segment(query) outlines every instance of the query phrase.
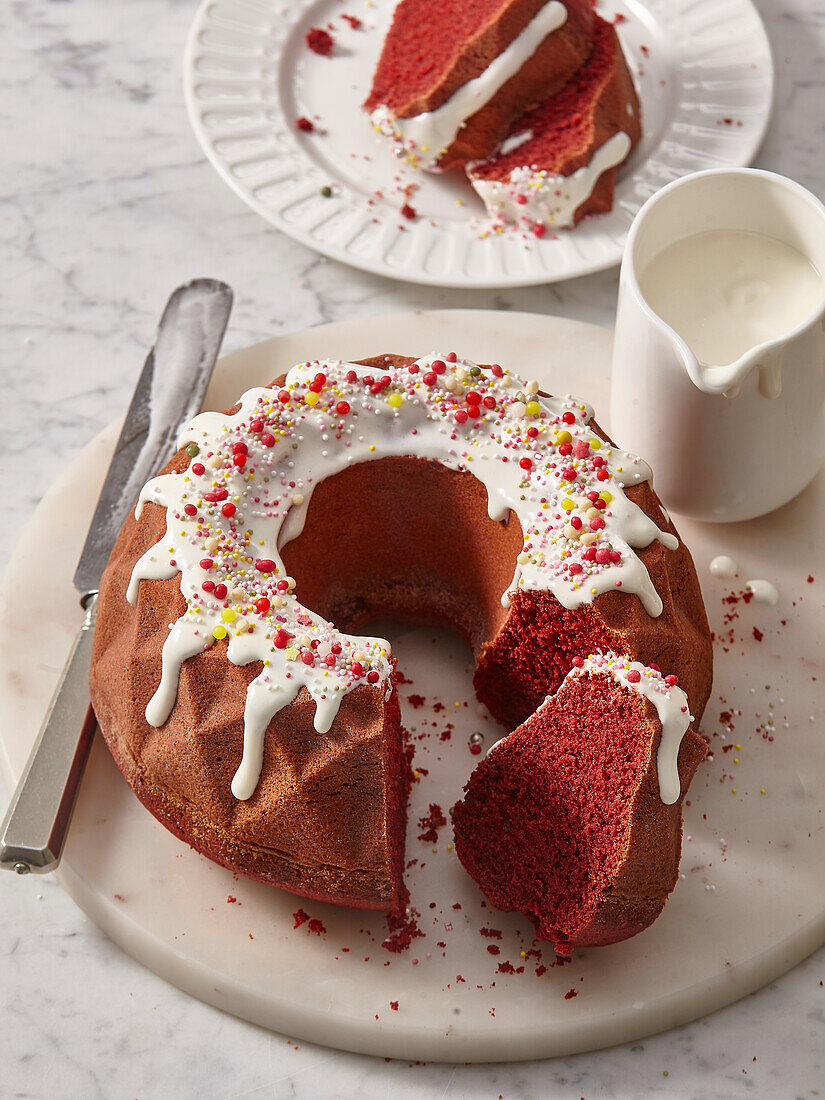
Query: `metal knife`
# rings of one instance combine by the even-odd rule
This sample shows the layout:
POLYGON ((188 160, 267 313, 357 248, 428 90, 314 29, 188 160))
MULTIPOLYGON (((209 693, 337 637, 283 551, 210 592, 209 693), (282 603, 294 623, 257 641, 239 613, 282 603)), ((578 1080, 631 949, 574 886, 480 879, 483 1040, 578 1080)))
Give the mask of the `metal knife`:
POLYGON ((145 362, 114 452, 74 578, 86 616, 68 659, 38 737, 0 828, 0 865, 21 874, 50 872, 57 867, 97 721, 89 704, 88 681, 100 579, 121 527, 141 488, 174 454, 178 432, 199 410, 215 364, 232 305, 232 291, 223 282, 199 278, 173 291, 159 323, 156 341, 145 362))

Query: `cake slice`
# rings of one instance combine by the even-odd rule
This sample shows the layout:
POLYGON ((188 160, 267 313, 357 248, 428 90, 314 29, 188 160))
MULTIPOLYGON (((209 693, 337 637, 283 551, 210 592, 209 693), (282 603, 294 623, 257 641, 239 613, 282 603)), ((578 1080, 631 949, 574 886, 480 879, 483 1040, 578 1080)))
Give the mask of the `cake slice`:
POLYGON ((551 940, 559 954, 569 954, 572 948, 609 944, 628 938, 648 927, 661 911, 677 879, 681 842, 681 801, 693 775, 706 751, 706 742, 692 730, 687 697, 671 676, 663 677, 658 670, 610 653, 579 659, 559 689, 524 724, 495 745, 473 773, 453 814, 456 849, 462 864, 496 909, 522 911, 534 921, 538 938, 551 940))
POLYGON ((374 127, 389 138, 398 154, 420 168, 437 171, 463 166, 468 160, 488 157, 498 147, 516 118, 562 88, 591 54, 594 19, 592 0, 434 0, 401 0, 394 14, 364 108, 370 112, 374 127))
POLYGON ((466 166, 471 183, 484 202, 489 214, 498 224, 517 224, 542 236, 549 229, 574 226, 587 214, 611 211, 617 170, 641 138, 640 108, 634 85, 614 26, 596 16, 593 52, 588 61, 563 90, 514 123, 496 156, 466 166))

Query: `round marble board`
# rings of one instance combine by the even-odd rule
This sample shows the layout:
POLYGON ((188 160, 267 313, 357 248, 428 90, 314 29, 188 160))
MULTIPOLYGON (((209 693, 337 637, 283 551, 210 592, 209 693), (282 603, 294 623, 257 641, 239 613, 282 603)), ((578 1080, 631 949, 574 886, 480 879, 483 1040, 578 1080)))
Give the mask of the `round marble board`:
MULTIPOLYGON (((501 731, 478 711, 471 687, 471 655, 453 635, 398 626, 389 633, 408 681, 401 688, 404 719, 414 738, 419 781, 413 785, 408 836, 409 884, 420 936, 401 954, 387 951, 385 916, 313 903, 238 877, 199 856, 161 827, 130 793, 99 737, 92 750, 59 876, 68 893, 124 950, 195 997, 290 1036, 377 1055, 451 1061, 524 1059, 574 1052, 643 1037, 723 1006, 781 974, 825 940, 825 877, 822 868, 825 739, 822 735, 823 595, 822 557, 825 480, 821 475, 797 500, 766 519, 738 525, 678 524, 695 557, 717 643, 715 687, 703 723, 714 753, 695 778, 686 809, 682 877, 662 916, 648 931, 623 944, 582 952, 559 966, 549 948, 533 941, 527 919, 490 910, 454 855, 449 825, 428 842, 419 821, 435 803, 447 814, 475 761, 467 740, 479 728, 488 747, 501 731), (735 596, 756 576, 776 582, 781 596, 776 606, 744 602, 735 596), (720 552, 732 555, 741 565, 739 577, 726 581, 710 577, 709 560, 720 552), (311 918, 294 928, 299 909, 311 918)), ((446 311, 385 316, 319 327, 232 354, 219 363, 205 406, 227 408, 246 387, 261 384, 308 356, 358 358, 390 350, 407 353, 454 349, 481 362, 500 361, 558 393, 572 391, 594 404, 602 424, 607 409, 611 332, 553 317, 490 311, 446 311)), ((81 616, 70 581, 118 428, 112 424, 64 470, 25 530, 6 576, 0 609, 0 763, 6 783, 17 781, 81 616), (46 551, 50 568, 32 570, 46 551)))
POLYGON ((618 22, 618 30, 639 91, 644 131, 642 140, 619 173, 614 210, 541 240, 520 231, 484 236, 483 206, 462 171, 434 174, 407 168, 394 157, 388 143, 374 132, 362 108, 397 0, 384 0, 343 9, 339 0, 202 0, 193 21, 184 58, 184 88, 189 117, 198 141, 216 171, 247 205, 279 229, 318 252, 367 271, 429 285, 488 287, 530 285, 574 277, 619 264, 630 223, 644 201, 664 184, 699 169, 749 165, 762 141, 771 113, 774 73, 768 37, 751 0, 604 0, 599 13, 618 22), (307 47, 305 37, 310 27, 331 27, 336 42, 330 57, 316 55, 307 47), (310 134, 296 128, 298 117, 310 118, 315 128, 310 134), (344 12, 353 12, 363 20, 358 29, 347 24, 344 12), (409 219, 399 212, 409 202, 417 214, 409 219))

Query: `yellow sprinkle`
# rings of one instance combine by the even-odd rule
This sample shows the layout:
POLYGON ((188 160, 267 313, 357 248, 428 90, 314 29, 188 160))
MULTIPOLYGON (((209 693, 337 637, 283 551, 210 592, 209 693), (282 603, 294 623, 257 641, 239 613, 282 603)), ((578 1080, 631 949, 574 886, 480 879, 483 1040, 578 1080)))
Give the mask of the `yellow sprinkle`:
POLYGON ((766 793, 766 789, 765 788, 761 788, 759 793, 764 795, 766 793))
POLYGON ((304 398, 305 404, 307 404, 314 407, 318 403, 319 399, 319 395, 313 391, 308 391, 304 398))
POLYGON ((612 493, 606 490, 604 490, 599 492, 601 497, 607 505, 612 501, 613 497, 612 493))
POLYGON ((568 443, 572 442, 572 436, 570 432, 565 430, 559 431, 556 436, 556 442, 560 444, 568 443))
POLYGON ((575 506, 573 501, 569 498, 565 498, 561 503, 562 508, 567 511, 571 511, 575 506))
POLYGON ((739 764, 739 758, 734 758, 734 761, 732 761, 736 764, 739 764))
POLYGON ((541 409, 539 402, 535 401, 529 401, 526 406, 526 413, 530 416, 535 416, 540 413, 541 409))
POLYGON ((214 638, 221 640, 225 638, 227 633, 226 628, 219 624, 213 628, 212 633, 214 638))
POLYGON ((226 622, 231 623, 235 621, 236 617, 235 611, 230 608, 222 609, 221 616, 222 620, 226 622))
POLYGON ((732 788, 732 793, 735 794, 737 793, 737 789, 736 788, 732 788))
POLYGON ((376 448, 375 445, 370 445, 369 450, 371 451, 375 451, 376 448))
POLYGON ((452 844, 448 844, 447 847, 447 851, 451 851, 453 850, 453 846, 452 844))
POLYGON ((402 404, 403 398, 400 393, 391 393, 388 398, 387 401, 390 406, 394 408, 398 408, 402 404))
POLYGON ((594 449, 599 449, 602 444, 602 440, 598 438, 594 438, 589 441, 590 447, 594 449))

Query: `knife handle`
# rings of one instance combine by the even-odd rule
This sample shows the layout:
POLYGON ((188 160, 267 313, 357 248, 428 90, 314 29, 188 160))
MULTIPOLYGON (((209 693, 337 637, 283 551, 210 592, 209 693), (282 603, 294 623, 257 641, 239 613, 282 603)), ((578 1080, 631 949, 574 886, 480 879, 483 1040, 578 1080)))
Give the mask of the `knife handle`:
POLYGON ((85 621, 76 639, 37 739, 0 828, 0 866, 18 873, 47 873, 54 870, 59 862, 83 771, 96 726, 96 719, 90 706, 88 680, 97 607, 97 592, 87 596, 85 621))

